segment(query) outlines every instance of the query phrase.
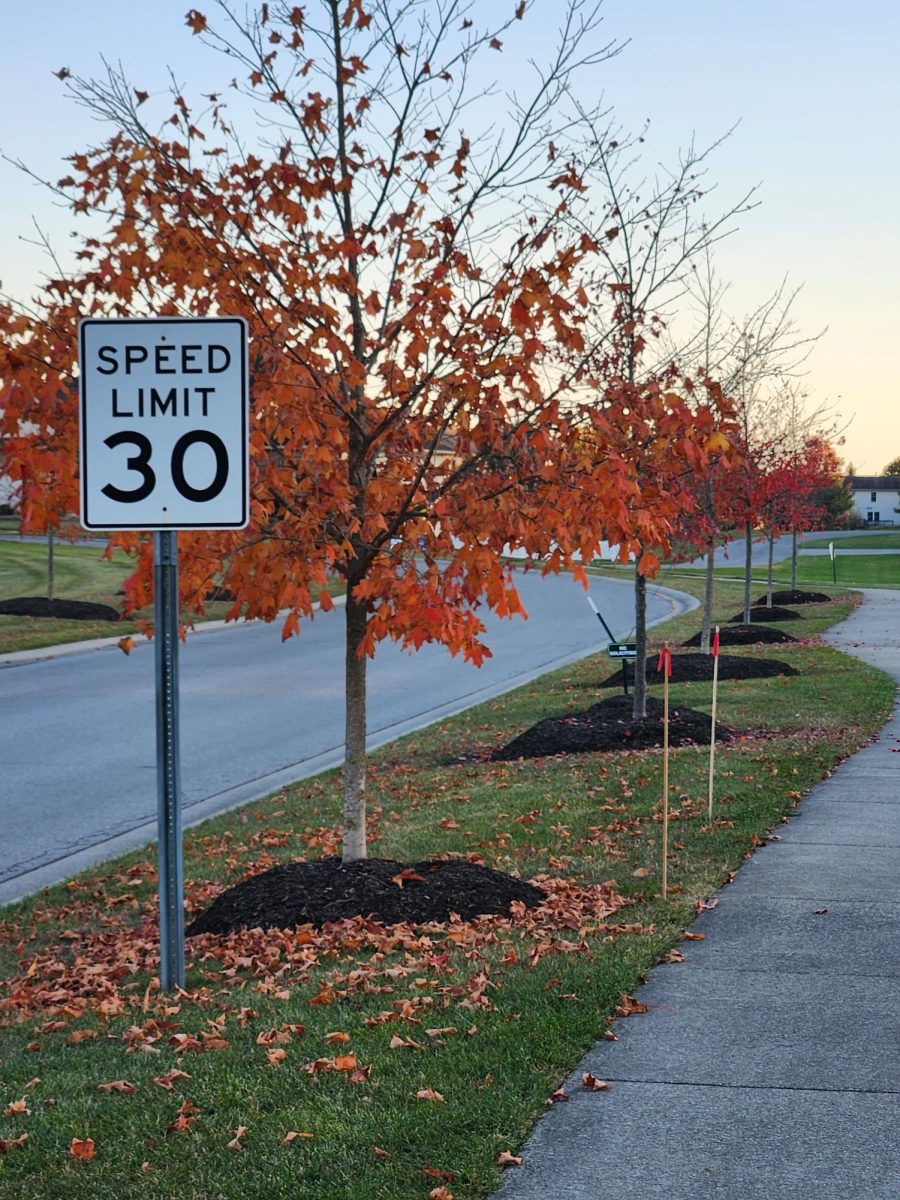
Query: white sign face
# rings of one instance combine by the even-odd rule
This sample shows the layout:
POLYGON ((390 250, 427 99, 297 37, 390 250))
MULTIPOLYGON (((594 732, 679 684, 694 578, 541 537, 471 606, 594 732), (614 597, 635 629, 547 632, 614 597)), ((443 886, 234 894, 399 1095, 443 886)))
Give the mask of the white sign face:
POLYGON ((246 323, 241 318, 163 318, 87 319, 80 321, 80 420, 81 524, 88 530, 156 530, 242 528, 249 520, 249 402, 246 323))

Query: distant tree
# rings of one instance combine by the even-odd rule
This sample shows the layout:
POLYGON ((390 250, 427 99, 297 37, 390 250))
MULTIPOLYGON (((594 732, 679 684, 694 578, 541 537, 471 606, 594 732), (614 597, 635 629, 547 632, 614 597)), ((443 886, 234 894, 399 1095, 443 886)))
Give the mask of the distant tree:
POLYGON ((900 455, 889 462, 883 469, 882 474, 886 476, 891 475, 896 475, 900 474, 900 455))

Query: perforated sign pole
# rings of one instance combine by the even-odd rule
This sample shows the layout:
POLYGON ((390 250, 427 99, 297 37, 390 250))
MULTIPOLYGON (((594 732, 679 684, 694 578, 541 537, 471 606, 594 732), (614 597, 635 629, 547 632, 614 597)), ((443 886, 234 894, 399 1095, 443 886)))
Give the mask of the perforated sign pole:
POLYGON ((249 402, 246 324, 238 318, 172 318, 84 319, 80 324, 80 434, 81 524, 88 530, 152 530, 154 538, 154 583, 160 960, 160 985, 164 993, 185 986, 183 868, 179 728, 178 647, 179 633, 178 530, 243 528, 249 517, 249 402))
POLYGON ((160 983, 162 991, 167 992, 185 984, 183 873, 179 727, 178 648, 179 623, 178 556, 177 531, 155 531, 154 536, 154 576, 156 711, 160 949, 160 983))

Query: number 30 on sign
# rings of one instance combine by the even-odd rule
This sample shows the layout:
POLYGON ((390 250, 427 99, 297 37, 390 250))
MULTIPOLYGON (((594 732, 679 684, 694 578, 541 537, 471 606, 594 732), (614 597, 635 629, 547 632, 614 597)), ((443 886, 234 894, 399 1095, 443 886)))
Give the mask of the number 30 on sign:
POLYGON ((242 528, 249 519, 247 324, 240 318, 179 319, 171 318, 88 319, 80 322, 80 372, 81 524, 87 529, 105 530, 242 528))

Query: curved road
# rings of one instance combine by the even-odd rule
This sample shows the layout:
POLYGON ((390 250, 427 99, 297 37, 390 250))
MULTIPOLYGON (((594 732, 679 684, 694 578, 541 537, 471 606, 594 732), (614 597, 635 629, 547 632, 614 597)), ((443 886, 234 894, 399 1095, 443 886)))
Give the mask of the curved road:
MULTIPOLYGON (((156 838, 155 703, 153 649, 144 643, 127 657, 114 647, 60 652, 51 657, 0 660, 0 851, 0 905, 156 838)), ((196 631, 180 649, 182 784, 186 826, 342 762, 343 712, 343 611, 340 607, 304 626, 301 636, 281 644, 279 622, 196 631)), ((433 645, 408 655, 392 643, 381 644, 369 669, 369 744, 372 748, 597 650, 607 638, 587 604, 583 589, 569 579, 523 574, 519 589, 529 620, 485 618, 493 657, 479 670, 433 645)), ((591 579, 591 594, 617 638, 626 639, 632 630, 633 592, 631 581, 591 579)), ((651 586, 647 616, 654 623, 696 604, 687 596, 651 586)))

